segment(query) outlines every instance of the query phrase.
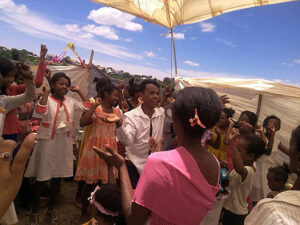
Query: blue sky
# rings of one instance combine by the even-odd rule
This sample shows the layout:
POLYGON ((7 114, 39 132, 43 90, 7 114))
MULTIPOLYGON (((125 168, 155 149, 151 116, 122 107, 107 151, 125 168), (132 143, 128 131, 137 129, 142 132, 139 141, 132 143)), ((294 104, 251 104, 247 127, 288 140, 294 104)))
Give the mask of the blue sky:
MULTIPOLYGON (((88 59, 92 47, 95 51, 94 63, 104 66, 111 66, 116 69, 122 69, 131 73, 152 75, 161 78, 165 76, 170 76, 170 39, 160 35, 169 32, 166 28, 153 24, 144 22, 143 20, 87 0, 0 0, 0 45, 11 48, 26 49, 38 53, 40 43, 47 44, 50 54, 58 54, 63 51, 66 44, 72 40, 80 57, 88 59)), ((204 77, 227 77, 260 78, 288 83, 300 86, 300 1, 286 3, 253 8, 227 13, 200 23, 179 26, 174 29, 176 36, 176 46, 179 74, 181 76, 204 77)), ((69 56, 74 57, 72 53, 68 51, 69 56)))

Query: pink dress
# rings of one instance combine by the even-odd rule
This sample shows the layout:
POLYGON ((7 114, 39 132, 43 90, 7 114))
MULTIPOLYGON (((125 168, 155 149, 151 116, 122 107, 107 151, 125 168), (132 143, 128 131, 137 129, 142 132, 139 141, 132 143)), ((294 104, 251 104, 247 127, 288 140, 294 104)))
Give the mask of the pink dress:
POLYGON ((186 149, 182 147, 178 147, 177 149, 169 151, 154 153, 149 156, 146 162, 145 167, 142 173, 133 197, 133 202, 134 202, 150 210, 151 212, 150 221, 150 225, 169 225, 173 224, 180 225, 199 225, 202 220, 213 206, 216 201, 216 195, 220 189, 219 183, 217 186, 210 185, 202 174, 197 164, 194 159, 186 149))
MULTIPOLYGON (((76 173, 75 180, 80 181, 84 181, 85 183, 92 184, 96 183, 101 180, 103 184, 108 182, 108 169, 107 165, 104 160, 97 155, 93 149, 93 146, 103 149, 105 144, 109 144, 112 148, 117 149, 117 145, 115 131, 115 123, 108 123, 101 120, 99 116, 104 113, 101 106, 98 106, 95 111, 93 117, 92 116, 93 121, 91 125, 91 133, 88 137, 85 144, 83 149, 81 158, 78 164, 76 173)), ((120 110, 114 107, 113 112, 114 114, 120 117, 121 115, 120 110)), ((116 177, 116 170, 115 175, 116 177)))

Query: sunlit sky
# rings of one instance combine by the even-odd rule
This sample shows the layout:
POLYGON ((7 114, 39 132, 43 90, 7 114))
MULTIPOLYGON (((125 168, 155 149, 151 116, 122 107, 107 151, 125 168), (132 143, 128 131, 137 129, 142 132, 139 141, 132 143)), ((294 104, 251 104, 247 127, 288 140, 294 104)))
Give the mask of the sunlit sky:
MULTIPOLYGON (((165 28, 154 24, 145 22, 141 19, 87 0, 13 0, 0 0, 0 45, 10 48, 26 49, 38 53, 40 43, 47 44, 50 54, 60 54, 68 42, 72 41, 81 58, 89 58, 91 48, 95 50, 94 63, 105 67, 109 66, 136 74, 152 75, 161 78, 170 75, 170 39, 163 35, 169 31, 165 28)), ((260 78, 297 85, 300 85, 300 1, 286 3, 246 9, 227 13, 200 23, 179 26, 174 29, 176 40, 176 46, 179 76, 202 77, 227 77, 260 78)), ((71 57, 76 58, 70 50, 67 54, 71 57)))

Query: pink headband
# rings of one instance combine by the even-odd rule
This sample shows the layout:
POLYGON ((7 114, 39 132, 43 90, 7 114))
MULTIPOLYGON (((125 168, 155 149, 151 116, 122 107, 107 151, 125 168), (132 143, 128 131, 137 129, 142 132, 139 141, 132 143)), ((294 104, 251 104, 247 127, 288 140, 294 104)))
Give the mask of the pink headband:
POLYGON ((92 192, 90 197, 88 199, 92 205, 96 206, 97 209, 102 213, 109 216, 114 216, 114 217, 119 215, 119 213, 117 212, 113 212, 104 208, 102 204, 101 204, 95 200, 95 193, 99 190, 101 189, 98 185, 93 192, 92 192))
POLYGON ((204 129, 207 127, 201 122, 201 120, 199 118, 197 110, 197 108, 195 108, 195 117, 190 119, 189 120, 191 127, 193 127, 197 125, 198 125, 204 129))

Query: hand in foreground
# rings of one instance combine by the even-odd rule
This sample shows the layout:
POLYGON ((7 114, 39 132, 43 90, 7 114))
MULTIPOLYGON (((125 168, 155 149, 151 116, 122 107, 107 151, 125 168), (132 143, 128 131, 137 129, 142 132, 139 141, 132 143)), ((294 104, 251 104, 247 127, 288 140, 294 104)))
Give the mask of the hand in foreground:
POLYGON ((260 133, 262 133, 264 131, 264 127, 261 125, 257 125, 256 130, 257 131, 260 133))
POLYGON ((36 135, 32 133, 27 136, 21 146, 13 161, 12 165, 10 165, 10 157, 13 151, 17 145, 14 141, 0 139, 0 153, 3 157, 0 157, 0 200, 1 198, 0 205, 0 219, 2 217, 14 199, 20 187, 23 178, 24 170, 27 160, 31 152, 35 145, 36 135))
POLYGON ((47 86, 43 86, 43 93, 45 93, 49 94, 51 91, 49 87, 47 86))
POLYGON ((113 149, 109 146, 111 145, 106 144, 105 146, 105 150, 103 149, 99 149, 98 147, 94 146, 93 147, 94 150, 98 155, 100 157, 106 162, 108 166, 113 166, 119 169, 125 162, 125 159, 118 153, 116 149, 113 149))
POLYGON ((163 138, 158 142, 155 138, 151 137, 149 139, 149 149, 151 153, 156 152, 163 151, 163 138))
POLYGON ((17 63, 16 66, 19 73, 24 79, 27 79, 32 80, 33 78, 32 73, 29 66, 26 65, 21 63, 17 63))

